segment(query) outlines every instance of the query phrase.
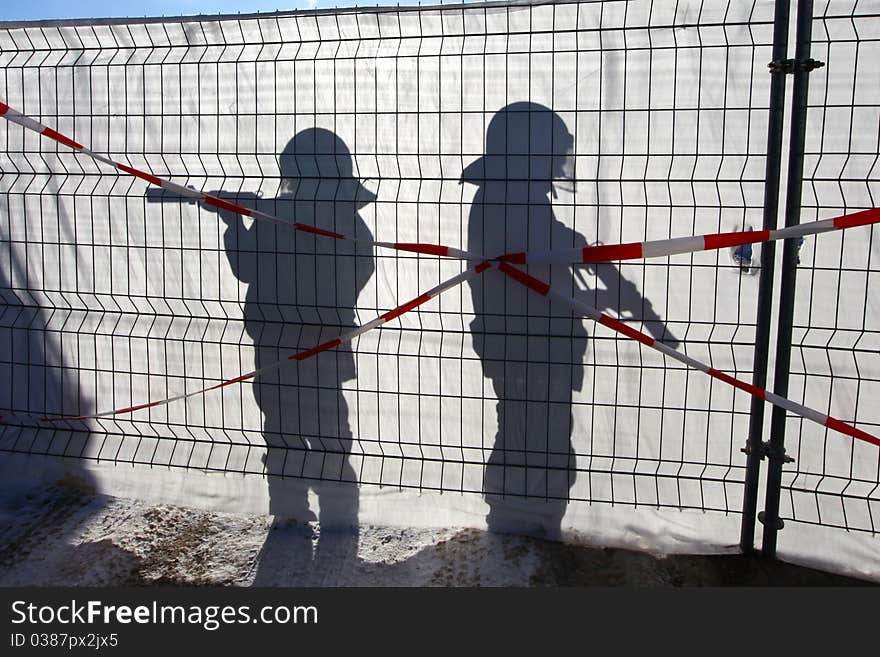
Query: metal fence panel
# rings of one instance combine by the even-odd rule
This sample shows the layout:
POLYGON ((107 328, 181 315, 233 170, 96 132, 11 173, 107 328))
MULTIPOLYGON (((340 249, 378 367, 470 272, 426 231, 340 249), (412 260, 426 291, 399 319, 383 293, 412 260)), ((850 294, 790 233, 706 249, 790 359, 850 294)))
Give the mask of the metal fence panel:
MULTIPOLYGON (((874 290, 880 277, 880 247, 873 226, 851 233, 804 240, 799 253, 791 369, 790 398, 845 419, 857 419, 862 429, 876 434, 880 419, 880 305, 874 290)), ((880 138, 880 77, 875 62, 880 53, 880 32, 877 28, 879 5, 875 2, 816 2, 813 15, 812 57, 827 64, 810 74, 802 213, 802 222, 876 207, 880 196, 878 145, 880 138)), ((787 452, 797 460, 785 468, 781 517, 798 524, 838 528, 875 535, 880 521, 880 455, 876 447, 842 440, 835 434, 789 416, 786 434, 787 452)), ((783 529, 779 541, 784 544, 787 531, 783 529)))
MULTIPOLYGON (((237 193, 241 204, 382 240, 515 250, 645 240, 761 227, 773 4, 704 0, 473 5, 436 8, 293 13, 231 18, 6 26, 0 29, 0 78, 6 102, 94 149, 187 186, 237 193), (557 155, 556 120, 573 139, 564 183, 537 192, 542 167, 557 155), (284 164, 292 149, 310 156, 284 164)), ((653 509, 694 509, 739 518, 750 399, 745 395, 531 296, 495 271, 475 286, 459 288, 340 349, 270 377, 181 402, 49 431, 13 418, 0 429, 2 450, 310 481, 315 492, 326 482, 340 482, 341 498, 356 496, 355 486, 485 494, 487 465, 502 457, 529 461, 530 470, 503 469, 491 492, 551 511, 594 504, 644 509, 647 526, 656 522, 653 509)), ((144 184, 9 125, 2 125, 0 226, 4 307, 0 323, 4 388, 0 406, 19 414, 84 414, 132 405, 217 383, 368 321, 461 271, 461 263, 411 254, 355 251, 265 225, 219 221, 217 213, 196 204, 149 202, 144 184)), ((752 373, 759 246, 748 260, 722 250, 580 270, 544 269, 553 283, 652 332, 693 357, 742 378, 752 373)), ((307 499, 284 499, 285 512, 298 513, 307 499)), ((682 524, 705 523, 705 514, 688 514, 682 524)))

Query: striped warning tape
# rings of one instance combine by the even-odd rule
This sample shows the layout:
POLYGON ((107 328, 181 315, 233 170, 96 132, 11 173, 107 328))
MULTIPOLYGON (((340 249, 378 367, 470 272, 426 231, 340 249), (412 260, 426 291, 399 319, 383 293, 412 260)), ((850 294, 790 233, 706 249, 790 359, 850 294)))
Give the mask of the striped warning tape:
POLYGON ((275 222, 306 233, 393 250, 476 261, 500 260, 516 264, 556 264, 589 263, 660 257, 733 247, 756 243, 795 238, 837 230, 880 223, 880 209, 872 209, 857 213, 776 230, 729 232, 642 242, 513 253, 497 257, 491 257, 437 244, 376 241, 353 237, 297 222, 292 223, 269 213, 246 207, 223 198, 165 180, 152 174, 117 162, 93 151, 60 133, 21 113, 0 101, 0 114, 8 120, 54 140, 92 158, 184 198, 202 202, 218 209, 226 210, 248 217, 275 222))
MULTIPOLYGON (((543 296, 562 302, 581 314, 631 339, 656 350, 688 366, 736 388, 826 427, 880 447, 880 439, 843 421, 792 401, 761 388, 745 382, 681 353, 628 325, 603 313, 597 309, 553 289, 546 283, 507 262, 501 262, 494 265, 504 274, 543 296)), ((257 374, 273 371, 289 361, 302 361, 339 346, 418 307, 431 299, 481 273, 493 266, 488 260, 451 278, 428 291, 367 323, 348 332, 335 339, 296 353, 267 366, 198 390, 162 399, 89 415, 49 417, 36 417, 19 414, 0 416, 0 421, 7 422, 13 418, 32 419, 39 423, 54 423, 84 420, 123 415, 189 398, 255 378, 257 374)))
POLYGON ((880 446, 880 439, 841 420, 814 410, 771 392, 740 380, 677 351, 628 325, 601 312, 597 309, 553 289, 546 283, 507 262, 501 262, 495 266, 506 275, 543 296, 554 299, 567 305, 577 312, 629 338, 656 350, 694 369, 701 371, 718 380, 821 425, 874 445, 880 446))
POLYGON ((0 421, 5 422, 18 418, 31 420, 41 424, 78 421, 130 414, 136 411, 165 405, 253 379, 259 374, 267 373, 277 369, 290 361, 302 361, 351 341, 358 336, 389 322, 418 307, 448 290, 480 274, 492 266, 487 260, 445 281, 417 297, 385 313, 365 324, 343 334, 337 338, 294 354, 258 369, 198 390, 169 397, 163 399, 87 415, 72 416, 42 417, 26 414, 18 414, 0 415, 0 421))
MULTIPOLYGON (((577 311, 614 330, 732 386, 822 425, 861 440, 880 446, 880 439, 844 422, 742 381, 691 358, 579 301, 551 289, 549 285, 511 265, 530 263, 589 263, 666 256, 790 238, 880 223, 880 210, 876 209, 777 230, 722 233, 616 245, 596 245, 575 249, 517 253, 491 258, 441 245, 418 243, 396 243, 357 239, 345 235, 298 223, 292 224, 273 215, 239 205, 225 199, 183 186, 117 162, 94 152, 75 141, 0 102, 0 116, 124 172, 185 197, 245 216, 273 221, 305 232, 337 239, 366 243, 383 248, 471 260, 484 260, 481 264, 464 272, 403 305, 336 339, 290 356, 271 365, 200 390, 156 401, 86 416, 46 417, 37 419, 40 423, 81 420, 127 414, 139 410, 163 405, 254 378, 259 373, 278 368, 288 360, 303 360, 347 342, 357 336, 405 313, 495 264, 503 273, 541 294, 565 303, 577 311)), ((0 416, 4 422, 12 416, 0 416)))
POLYGON ((291 223, 272 214, 238 204, 226 199, 175 183, 146 172, 115 161, 94 151, 12 108, 0 100, 0 115, 10 121, 56 141, 100 162, 143 180, 154 186, 167 190, 184 198, 202 202, 217 209, 226 210, 247 217, 274 222, 306 233, 394 250, 476 261, 482 261, 488 259, 483 256, 451 247, 426 243, 387 242, 362 239, 297 222, 291 223))
POLYGON ((710 234, 633 243, 606 245, 596 245, 570 249, 556 249, 549 251, 536 251, 513 253, 502 256, 499 260, 515 264, 545 264, 592 263, 661 257, 734 247, 778 240, 800 238, 805 236, 880 223, 880 209, 870 209, 861 212, 775 230, 745 231, 710 234))

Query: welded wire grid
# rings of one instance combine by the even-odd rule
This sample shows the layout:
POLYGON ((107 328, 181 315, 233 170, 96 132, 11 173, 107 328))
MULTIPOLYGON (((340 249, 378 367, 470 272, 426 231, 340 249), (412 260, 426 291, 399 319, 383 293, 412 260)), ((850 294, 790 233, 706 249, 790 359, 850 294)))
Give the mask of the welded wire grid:
MULTIPOLYGON (((798 270, 791 369, 791 398, 852 420, 858 418, 859 426, 875 434, 880 424, 880 311, 876 291, 880 276, 880 245, 875 228, 827 239, 808 239, 801 248, 798 270)), ((814 9, 812 57, 827 64, 811 73, 801 222, 877 206, 880 198, 880 76, 876 64, 880 51, 880 6, 877 2, 816 2, 814 9)), ((876 449, 839 440, 838 436, 788 416, 785 448, 796 461, 785 467, 781 517, 797 521, 875 533, 880 527, 880 458, 876 449)))
MULTIPOLYGON (((286 213, 277 157, 293 134, 314 126, 339 134, 351 153, 354 176, 378 197, 359 214, 376 240, 435 242, 465 249, 474 186, 459 182, 465 167, 484 154, 487 127, 498 109, 519 100, 552 107, 574 136, 576 186, 553 200, 555 218, 594 241, 612 244, 761 226, 773 3, 703 2, 613 2, 502 4, 275 14, 234 18, 3 26, 0 30, 1 89, 6 102, 99 152, 196 188, 258 194, 277 212, 286 213)), ((248 246, 227 247, 218 215, 192 204, 146 202, 145 185, 11 125, 0 125, 2 277, 3 409, 40 414, 83 413, 122 407, 201 387, 254 369, 253 332, 280 356, 337 336, 345 323, 327 298, 261 299, 259 327, 245 318, 248 289, 230 274, 230 258, 247 258, 248 246)), ((429 490, 478 492, 497 428, 496 396, 471 345, 473 310, 466 286, 354 342, 356 378, 312 376, 310 385, 281 381, 279 396, 298 399, 298 417, 324 404, 347 416, 352 441, 350 461, 359 483, 429 490)), ((574 393, 572 442, 578 465, 571 500, 740 513, 749 398, 587 322, 584 386, 574 393)), ((18 418, 0 426, 1 450, 228 472, 263 473, 266 435, 250 382, 179 404, 86 422, 87 434, 68 423, 36 429, 18 418)), ((621 264, 619 270, 651 304, 686 353, 743 379, 751 376, 757 281, 722 251, 621 264)), ((359 325, 462 270, 460 262, 375 250, 372 274, 352 309, 359 325)), ((324 421, 309 434, 310 450, 292 436, 276 435, 289 458, 272 474, 338 480, 345 426, 324 421)), ((272 227, 272 243, 257 248, 266 270, 282 275, 334 253, 335 245, 295 239, 272 227)), ((871 333, 860 326, 832 333, 830 357, 871 360, 871 333)), ((315 175, 326 183, 311 198, 336 199, 341 173, 315 175)), ((866 84, 835 113, 852 119, 863 107, 866 84)), ((639 327, 646 308, 640 300, 621 315, 639 327)), ((802 329, 801 354, 819 339, 820 328, 802 329)), ((836 258, 824 276, 851 275, 836 258)), ((346 356, 328 352, 320 357, 343 368, 346 356)), ((861 62, 871 61, 862 38, 861 62)), ((588 272, 590 288, 604 287, 588 272)))

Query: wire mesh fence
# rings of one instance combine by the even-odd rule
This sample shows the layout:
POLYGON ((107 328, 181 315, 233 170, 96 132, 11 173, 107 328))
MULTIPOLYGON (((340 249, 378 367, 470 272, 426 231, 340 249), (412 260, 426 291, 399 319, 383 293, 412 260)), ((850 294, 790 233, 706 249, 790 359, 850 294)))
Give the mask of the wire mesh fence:
MULTIPOLYGON (((858 418, 867 431, 876 430, 880 419, 875 400, 880 398, 880 308, 872 291, 878 280, 878 246, 873 229, 829 239, 808 239, 802 244, 799 256, 791 374, 792 397, 817 408, 858 418)), ((807 118, 802 222, 876 206, 880 187, 880 169, 877 158, 880 129, 880 76, 872 62, 880 53, 880 32, 877 28, 877 3, 820 3, 815 3, 812 39, 813 57, 827 64, 811 74, 807 118)), ((783 517, 800 522, 876 533, 880 516, 880 459, 876 449, 837 441, 835 437, 790 417, 786 441, 795 462, 787 467, 783 487, 783 517)))
MULTIPOLYGON (((3 389, 0 406, 13 415, 0 426, 0 450, 268 476, 275 512, 299 513, 308 501, 272 493, 272 480, 305 479, 317 493, 334 481, 334 518, 344 522, 356 509, 357 485, 484 494, 498 516, 533 505, 556 522, 571 502, 741 513, 749 397, 545 302, 493 270, 336 350, 203 396, 130 414, 36 428, 20 415, 79 415, 128 406, 212 385, 340 336, 462 271, 462 262, 345 245, 147 191, 145 184, 9 125, 2 125, 0 230, 4 305, 0 323, 3 389)), ((301 12, 227 18, 0 26, 0 72, 6 102, 111 158, 284 218, 367 239, 438 243, 487 255, 760 228, 762 221, 773 3, 702 2, 563 2, 301 12)), ((745 379, 752 373, 760 246, 581 268, 529 266, 529 272, 716 368, 745 379)), ((877 379, 876 313, 867 291, 877 260, 861 233, 803 251, 796 330, 804 403, 854 417, 830 403, 831 384, 855 386, 861 423, 877 379), (824 299, 848 294, 864 314, 845 325, 824 299)), ((855 124, 877 119, 867 63, 876 41, 868 10, 825 9, 823 47, 853 50, 858 72, 849 83, 829 64, 824 85, 814 84, 809 121, 821 120, 829 137, 810 145, 811 176, 804 219, 869 207, 876 166, 855 124)), ((865 502, 877 494, 877 454, 814 462, 826 447, 824 432, 795 423, 800 443, 789 487, 793 518, 812 519, 801 499, 865 502)), ((873 522, 837 520, 830 524, 873 530, 873 522)))

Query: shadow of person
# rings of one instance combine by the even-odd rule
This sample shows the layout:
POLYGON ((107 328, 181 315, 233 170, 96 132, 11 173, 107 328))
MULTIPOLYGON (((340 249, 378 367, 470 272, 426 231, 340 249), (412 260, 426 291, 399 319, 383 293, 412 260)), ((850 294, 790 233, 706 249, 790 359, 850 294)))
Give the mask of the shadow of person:
MULTIPOLYGON (((470 326, 474 348, 481 360, 484 375, 491 380, 497 400, 497 433, 484 471, 483 492, 489 508, 487 523, 490 530, 559 538, 577 467, 572 442, 572 395, 583 387, 588 334, 581 319, 573 317, 569 307, 549 300, 494 270, 470 281, 475 317, 470 326)), ((485 155, 465 168, 461 180, 478 186, 469 213, 467 250, 491 257, 520 251, 583 248, 587 239, 555 218, 549 195, 557 196, 553 184, 573 184, 573 138, 560 116, 548 108, 531 102, 516 102, 495 113, 487 129, 485 155)), ((526 271, 558 290, 600 309, 631 309, 636 319, 646 319, 650 332, 663 334, 674 347, 677 343, 634 286, 610 263, 591 266, 589 271, 602 281, 590 288, 582 269, 564 265, 528 265, 526 271)))
MULTIPOLYGON (((78 325, 82 329, 87 316, 85 311, 40 305, 40 300, 47 298, 27 275, 27 263, 18 249, 8 249, 9 261, 0 270, 0 487, 0 526, 4 526, 5 549, 0 550, 0 580, 5 586, 69 585, 69 581, 53 580, 59 574, 49 569, 18 568, 28 557, 29 551, 51 541, 72 547, 81 527, 104 506, 106 498, 98 495, 98 481, 86 465, 91 433, 89 422, 77 420, 37 424, 33 418, 91 415, 94 411, 94 401, 83 391, 80 364, 70 358, 70 336, 63 333, 78 325)), ((59 223, 69 225, 71 219, 59 205, 59 223)), ((87 342, 74 342, 74 354, 79 355, 80 346, 88 350, 87 342)))
MULTIPOLYGON (((318 497, 320 533, 314 558, 317 562, 323 550, 356 550, 359 500, 356 474, 350 462, 352 437, 342 385, 356 377, 354 354, 346 344, 301 362, 284 361, 286 365, 257 374, 252 388, 263 417, 263 433, 267 448, 265 460, 273 525, 258 568, 255 585, 274 583, 281 568, 303 558, 290 551, 311 552, 311 534, 301 525, 316 518, 309 506, 309 488, 318 497)), ((256 369, 264 368, 300 350, 307 349, 334 338, 354 327, 357 297, 375 271, 371 246, 307 234, 270 222, 257 220, 247 227, 239 214, 218 210, 226 225, 224 244, 232 272, 247 288, 244 306, 245 329, 254 342, 256 369)), ((253 199, 257 208, 285 219, 371 241, 373 235, 357 211, 376 198, 353 177, 350 152, 344 142, 331 131, 316 128, 301 131, 290 140, 279 159, 282 187, 276 199, 253 199)))

